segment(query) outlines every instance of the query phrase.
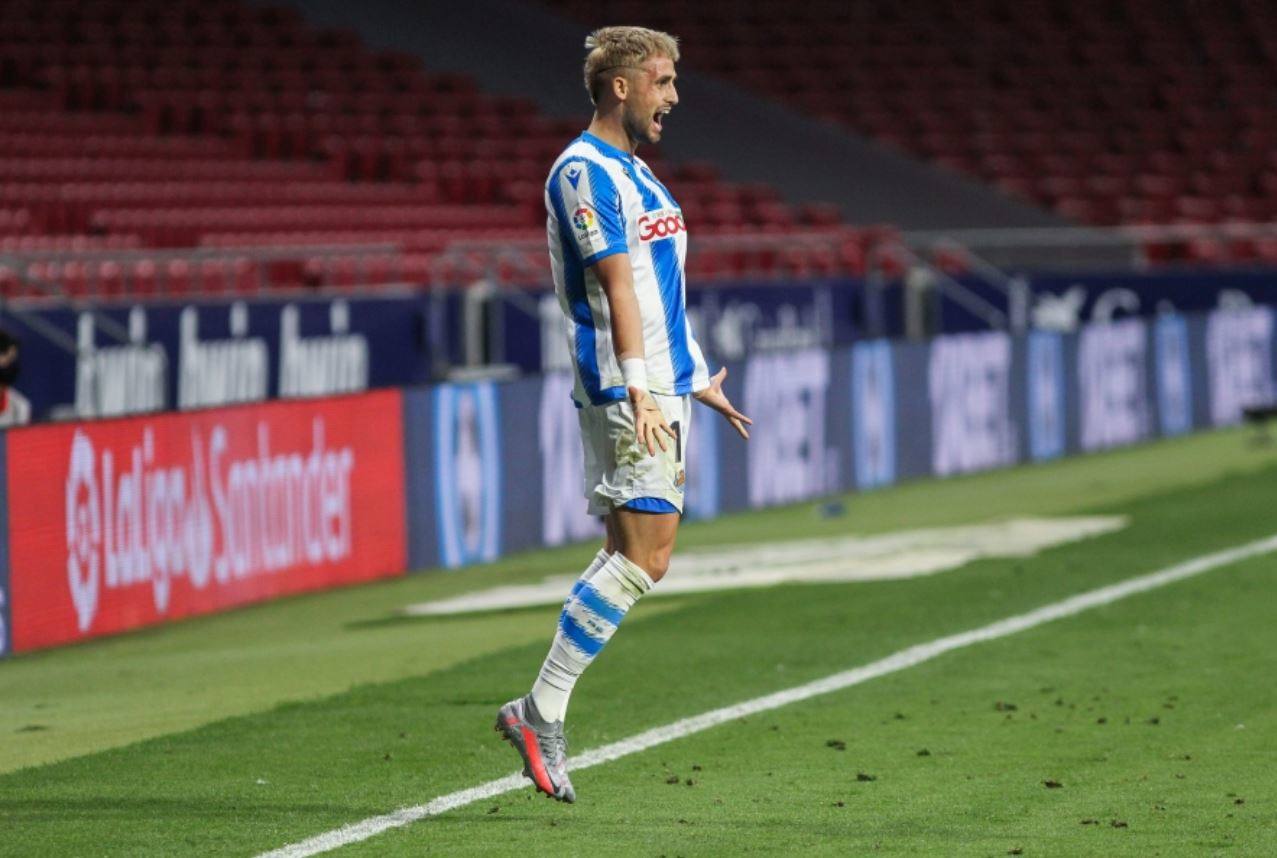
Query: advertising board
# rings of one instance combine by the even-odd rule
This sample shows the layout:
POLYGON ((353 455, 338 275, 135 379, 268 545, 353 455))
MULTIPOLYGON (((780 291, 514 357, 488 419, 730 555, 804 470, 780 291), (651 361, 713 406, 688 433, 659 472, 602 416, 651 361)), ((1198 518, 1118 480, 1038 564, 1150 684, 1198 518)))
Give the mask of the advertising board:
POLYGON ((400 392, 387 391, 347 397, 287 402, 14 430, 6 434, 10 569, 11 636, 14 652, 68 643, 287 594, 401 574, 405 566, 402 418, 400 392))

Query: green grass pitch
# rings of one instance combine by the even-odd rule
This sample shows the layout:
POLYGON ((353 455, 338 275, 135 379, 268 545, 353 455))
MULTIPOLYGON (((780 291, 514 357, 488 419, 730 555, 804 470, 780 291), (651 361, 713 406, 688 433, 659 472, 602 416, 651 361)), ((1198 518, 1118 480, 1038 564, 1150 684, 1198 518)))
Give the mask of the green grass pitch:
MULTIPOLYGON (((864 684, 725 725, 575 774, 579 803, 559 806, 522 789, 337 850, 347 855, 926 855, 1277 855, 1277 556, 1267 554, 1000 640, 979 644, 864 684)), ((556 611, 542 607, 467 617, 408 619, 394 613, 405 604, 582 568, 594 545, 514 556, 492 566, 312 595, 0 663, 0 855, 251 855, 508 774, 517 760, 490 728, 496 706, 527 687, 546 650, 556 611)), ((1251 447, 1245 433, 1231 430, 1067 461, 846 497, 846 515, 825 517, 815 503, 686 526, 681 544, 710 545, 887 531, 1027 515, 1118 512, 1131 517, 1127 529, 1025 558, 981 560, 933 577, 888 582, 804 585, 683 596, 641 603, 578 686, 569 715, 570 745, 580 751, 700 712, 796 685, 1088 590, 1277 532, 1277 449, 1251 447)))

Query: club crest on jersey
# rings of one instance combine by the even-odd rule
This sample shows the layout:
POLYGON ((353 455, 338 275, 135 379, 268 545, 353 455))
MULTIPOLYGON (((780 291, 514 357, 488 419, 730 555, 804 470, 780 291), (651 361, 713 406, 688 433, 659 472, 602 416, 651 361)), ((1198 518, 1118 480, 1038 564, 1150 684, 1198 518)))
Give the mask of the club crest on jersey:
POLYGON ((644 243, 672 237, 686 229, 681 210, 675 209, 661 209, 644 213, 637 221, 639 240, 644 243))

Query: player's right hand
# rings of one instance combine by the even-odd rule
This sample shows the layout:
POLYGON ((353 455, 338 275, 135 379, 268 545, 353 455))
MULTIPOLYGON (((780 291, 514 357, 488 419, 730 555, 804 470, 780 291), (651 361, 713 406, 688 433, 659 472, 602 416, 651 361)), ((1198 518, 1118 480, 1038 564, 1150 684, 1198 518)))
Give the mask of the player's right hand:
POLYGON ((677 437, 667 422, 659 406, 647 391, 633 386, 627 389, 634 415, 636 440, 639 444, 646 447, 650 456, 654 456, 658 445, 662 452, 667 450, 664 435, 676 443, 677 437))

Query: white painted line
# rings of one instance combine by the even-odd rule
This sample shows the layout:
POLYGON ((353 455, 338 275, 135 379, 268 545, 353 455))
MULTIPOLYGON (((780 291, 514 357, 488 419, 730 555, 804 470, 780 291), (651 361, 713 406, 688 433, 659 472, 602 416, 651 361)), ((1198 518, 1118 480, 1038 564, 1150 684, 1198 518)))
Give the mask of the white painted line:
MULTIPOLYGON (((897 531, 886 534, 765 543, 734 547, 718 546, 683 551, 675 557, 660 585, 643 598, 664 597, 729 589, 765 587, 785 583, 832 583, 905 579, 955 570, 975 560, 990 557, 1029 557, 1044 549, 1113 532, 1128 525, 1127 516, 1088 516, 1082 517, 1020 518, 970 525, 897 531)), ((451 615, 543 605, 560 605, 577 576, 555 575, 530 584, 500 586, 455 597, 405 606, 403 613, 412 616, 451 615)))
MULTIPOLYGON (((1179 563, 1158 571, 1085 592, 1020 615, 1009 617, 982 627, 909 647, 872 663, 792 688, 667 724, 575 756, 568 767, 580 770, 625 757, 708 729, 723 723, 837 691, 923 663, 940 655, 978 643, 997 639, 1119 600, 1255 556, 1277 551, 1277 534, 1267 538, 1179 563)), ((436 798, 426 804, 402 808, 391 813, 366 819, 263 854, 258 858, 299 858, 318 854, 370 838, 385 831, 528 786, 522 774, 515 774, 436 798)))

